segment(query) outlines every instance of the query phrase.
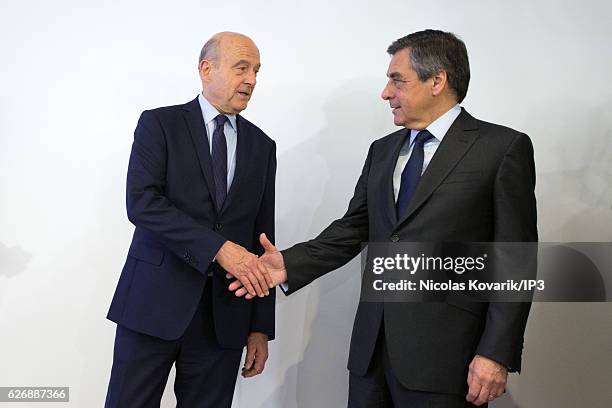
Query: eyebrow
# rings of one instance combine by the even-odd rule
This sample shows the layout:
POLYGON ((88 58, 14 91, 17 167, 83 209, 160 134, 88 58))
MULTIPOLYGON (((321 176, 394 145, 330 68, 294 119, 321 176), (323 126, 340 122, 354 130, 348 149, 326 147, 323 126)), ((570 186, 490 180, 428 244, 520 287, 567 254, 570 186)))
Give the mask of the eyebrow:
MULTIPOLYGON (((233 68, 237 67, 241 65, 246 65, 250 66, 251 65, 249 61, 243 59, 241 60, 240 60, 231 67, 233 68)), ((254 67, 259 70, 261 68, 261 64, 258 64, 254 67)))
POLYGON ((400 80, 404 78, 403 77, 400 73, 396 72, 394 72, 387 75, 387 77, 391 79, 396 79, 400 80))

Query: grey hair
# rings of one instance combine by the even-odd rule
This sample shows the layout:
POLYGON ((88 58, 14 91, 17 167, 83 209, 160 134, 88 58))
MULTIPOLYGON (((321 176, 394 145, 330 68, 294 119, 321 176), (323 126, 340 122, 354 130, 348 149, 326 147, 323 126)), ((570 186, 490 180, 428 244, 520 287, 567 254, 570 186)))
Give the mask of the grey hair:
POLYGON ((409 48, 412 68, 416 71, 420 81, 424 81, 430 78, 442 70, 446 72, 449 86, 454 92, 458 102, 461 103, 467 94, 470 78, 470 70, 467 50, 464 42, 452 33, 430 29, 410 34, 395 41, 389 46, 387 52, 393 56, 399 50, 409 48))
POLYGON ((216 62, 218 58, 219 54, 219 48, 220 40, 215 36, 211 37, 204 45, 201 50, 199 58, 198 67, 199 67, 204 59, 209 61, 216 62))

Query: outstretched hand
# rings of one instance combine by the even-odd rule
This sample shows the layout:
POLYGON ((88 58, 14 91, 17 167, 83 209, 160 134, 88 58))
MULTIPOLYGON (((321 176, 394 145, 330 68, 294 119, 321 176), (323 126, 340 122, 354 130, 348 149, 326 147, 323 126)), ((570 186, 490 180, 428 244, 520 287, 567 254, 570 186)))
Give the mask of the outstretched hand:
MULTIPOLYGON (((264 232, 260 236, 260 242, 265 251, 263 255, 258 258, 269 274, 266 278, 275 286, 276 286, 287 281, 287 274, 283 257, 281 253, 268 239, 264 232)), ((245 288, 240 280, 236 280, 229 285, 229 290, 234 291, 236 296, 242 297, 243 295, 247 299, 252 299, 254 296, 245 288)), ((228 279, 234 277, 228 273, 226 276, 228 279)))

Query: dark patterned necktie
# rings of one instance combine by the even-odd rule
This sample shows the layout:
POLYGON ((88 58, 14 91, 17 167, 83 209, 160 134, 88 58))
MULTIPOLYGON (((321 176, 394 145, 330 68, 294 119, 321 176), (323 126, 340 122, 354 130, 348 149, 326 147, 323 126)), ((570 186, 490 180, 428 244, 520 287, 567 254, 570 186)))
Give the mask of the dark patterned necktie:
POLYGON ((396 205, 398 218, 399 220, 405 212, 415 192, 422 173, 424 158, 424 144, 434 136, 426 129, 419 132, 416 137, 410 157, 402 172, 400 188, 396 205))
POLYGON ((220 114, 214 118, 215 124, 215 129, 213 133, 212 144, 212 163, 215 186, 215 194, 217 210, 220 211, 227 195, 227 145, 224 130, 224 125, 228 118, 224 115, 220 114))

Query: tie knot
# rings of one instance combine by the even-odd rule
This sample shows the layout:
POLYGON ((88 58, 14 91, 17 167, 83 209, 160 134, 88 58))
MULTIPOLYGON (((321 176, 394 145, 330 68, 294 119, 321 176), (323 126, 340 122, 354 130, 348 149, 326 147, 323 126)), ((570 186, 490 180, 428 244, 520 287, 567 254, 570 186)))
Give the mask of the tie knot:
POLYGON ((417 144, 417 143, 422 145, 429 140, 433 138, 433 135, 426 129, 420 131, 417 135, 415 139, 415 144, 417 144))
POLYGON ((216 129, 222 129, 225 123, 228 119, 227 116, 226 116, 222 114, 218 114, 214 119, 216 125, 216 129))

